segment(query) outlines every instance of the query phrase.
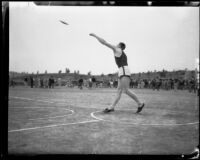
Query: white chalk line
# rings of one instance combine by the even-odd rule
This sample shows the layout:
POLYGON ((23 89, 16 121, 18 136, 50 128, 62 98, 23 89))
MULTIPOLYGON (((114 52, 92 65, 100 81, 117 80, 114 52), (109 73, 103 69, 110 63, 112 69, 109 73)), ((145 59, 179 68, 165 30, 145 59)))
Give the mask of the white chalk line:
MULTIPOLYGON (((147 124, 131 123, 119 122, 115 122, 116 123, 124 124, 135 125, 151 126, 170 126, 185 125, 192 125, 199 124, 199 122, 184 123, 180 124, 147 124)), ((23 97, 12 97, 11 95, 11 99, 12 98, 22 99, 34 101, 38 101, 50 103, 57 103, 55 102, 45 101, 41 100, 37 100, 23 97)), ((93 114, 101 111, 95 111, 97 112, 93 112, 91 113, 91 117, 92 117, 97 120, 100 121, 106 121, 113 122, 115 121, 113 121, 102 119, 98 117, 97 117, 93 114)), ((133 110, 131 109, 122 109, 125 110, 133 110)), ((151 109, 149 108, 144 108, 147 109, 151 109)))
POLYGON ((76 122, 72 123, 68 123, 53 125, 43 126, 39 127, 25 128, 13 130, 9 130, 8 132, 10 133, 14 132, 18 132, 32 130, 40 129, 49 128, 57 127, 71 125, 79 124, 83 124, 95 122, 98 122, 100 120, 92 120, 88 121, 76 122))
MULTIPOLYGON (((82 124, 96 122, 100 121, 98 120, 94 119, 96 120, 84 121, 80 122, 68 123, 63 124, 51 125, 39 127, 25 128, 13 130, 7 131, 10 133, 14 132, 18 132, 30 130, 40 129, 47 128, 51 128, 56 127, 69 125, 82 124)), ((10 97, 13 98, 26 100, 37 101, 51 103, 57 103, 55 102, 45 101, 41 100, 37 100, 23 97, 10 97)), ((11 107, 14 108, 56 108, 54 107, 11 107)), ((67 109, 65 110, 70 110, 72 113, 73 115, 74 111, 73 110, 67 109)))
MULTIPOLYGON (((66 105, 66 102, 56 102, 41 100, 33 99, 22 97, 16 97, 10 96, 10 98, 20 99, 25 100, 36 101, 40 102, 53 103, 60 105, 66 105)), ((130 110, 134 110, 134 108, 122 108, 124 109, 119 108, 118 110, 124 110, 122 111, 130 110)), ((86 108, 95 109, 99 109, 99 107, 79 107, 82 108, 86 108)), ((174 113, 179 112, 184 112, 182 111, 173 111, 169 109, 164 109, 166 110, 170 110, 170 112, 176 112, 174 113)), ((145 110, 155 110, 154 108, 150 108, 146 107, 145 110)), ((157 110, 164 110, 161 108, 157 109, 159 108, 156 109, 157 110)), ((48 106, 48 108, 54 108, 52 107, 48 106)), ((103 106, 108 106, 106 105, 100 105, 103 106)), ((70 106, 73 106, 71 103, 70 106)), ((32 107, 28 107, 26 108, 30 108, 32 107)), ((17 108, 16 106, 15 108, 17 108)), ((47 108, 46 106, 45 108, 47 108)))
MULTIPOLYGON (((68 110, 72 112, 71 114, 64 115, 60 116, 48 117, 43 116, 46 118, 41 118, 31 119, 27 119, 30 120, 34 120, 49 119, 54 118, 65 117, 73 114, 74 112, 75 111, 68 109, 64 109, 67 110, 68 110)), ((37 100, 23 97, 10 97, 13 98, 27 100, 36 101, 50 103, 56 103, 54 102, 41 100, 37 100)), ((54 107, 12 107, 12 109, 15 108, 43 108, 41 109, 48 108, 56 108, 54 107)))
MULTIPOLYGON (((54 103, 58 105, 66 105, 66 103, 64 102, 55 102, 40 100, 34 99, 23 97, 16 97, 10 96, 10 98, 18 99, 25 100, 34 101, 43 102, 50 103, 54 103)), ((79 107, 82 108, 86 108, 95 109, 99 109, 99 107, 79 107)), ((49 107, 48 105, 48 108, 52 108, 54 107, 49 107)), ((74 106, 72 105, 70 104, 70 106, 74 106)), ((26 108, 30 108, 32 107, 28 107, 26 108)), ((47 108, 46 105, 45 108, 47 108)), ((14 107, 17 108, 19 107, 14 107)), ((21 108, 20 106, 19 108, 21 108)), ((38 108, 40 108, 39 106, 38 108)))
MULTIPOLYGON (((59 116, 47 117, 49 115, 44 115, 44 117, 42 118, 28 119, 29 120, 34 120, 49 119, 63 117, 65 117, 73 114, 75 112, 73 110, 62 108, 65 110, 67 110, 71 112, 71 114, 61 115, 59 116)), ((38 106, 34 107, 26 107, 20 106, 22 107, 11 107, 8 109, 12 109, 23 108, 28 109, 33 108, 31 109, 37 108, 41 109, 50 108, 56 108, 54 107, 36 107, 38 106)))
MULTIPOLYGON (((51 103, 54 104, 52 103, 59 105, 66 105, 66 103, 64 102, 56 102, 41 100, 34 99, 23 97, 16 97, 10 96, 10 98, 18 99, 25 100, 34 101, 38 102, 36 101, 41 102, 51 103)), ((98 109, 100 108, 98 107, 83 107, 85 108, 98 109)), ((53 108, 51 107, 47 106, 49 107, 48 108, 53 108)), ((72 105, 70 104, 70 106, 74 106, 72 105)), ((28 107, 26 108, 30 108, 32 107, 28 107)), ((16 107, 14 108, 19 108, 17 107, 16 107)), ((48 107, 44 107, 46 108, 48 107)))
POLYGON ((121 124, 134 125, 150 126, 177 126, 188 125, 192 125, 199 124, 199 122, 182 123, 170 124, 169 123, 163 124, 156 123, 148 124, 143 123, 145 124, 139 123, 129 123, 116 121, 108 120, 103 119, 96 116, 95 117, 95 113, 101 112, 103 111, 96 111, 91 113, 91 117, 92 117, 97 120, 101 121, 105 121, 115 123, 121 124))
POLYGON ((10 98, 20 99, 25 100, 36 101, 41 102, 52 103, 56 103, 54 102, 42 100, 38 100, 24 97, 18 97, 14 96, 16 97, 10 96, 10 98))
MULTIPOLYGON (((67 110, 71 111, 71 114, 62 115, 58 116, 50 117, 45 117, 44 115, 44 118, 40 118, 30 119, 27 120, 37 120, 48 119, 59 118, 68 116, 73 114, 74 112, 74 111, 69 109, 65 109, 63 110, 67 110)), ((47 114, 47 116, 48 116, 48 115, 47 114)))

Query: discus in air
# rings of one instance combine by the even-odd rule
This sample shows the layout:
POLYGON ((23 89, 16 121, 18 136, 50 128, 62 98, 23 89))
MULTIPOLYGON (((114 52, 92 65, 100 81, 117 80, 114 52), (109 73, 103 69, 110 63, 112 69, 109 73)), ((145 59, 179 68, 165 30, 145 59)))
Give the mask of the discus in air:
POLYGON ((60 22, 66 25, 70 25, 64 21, 60 20, 60 22))

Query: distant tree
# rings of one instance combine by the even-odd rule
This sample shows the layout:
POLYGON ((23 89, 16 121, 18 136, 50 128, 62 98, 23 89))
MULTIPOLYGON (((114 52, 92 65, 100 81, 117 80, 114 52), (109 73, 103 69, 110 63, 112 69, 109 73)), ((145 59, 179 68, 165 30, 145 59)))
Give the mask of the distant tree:
POLYGON ((87 75, 90 76, 91 75, 91 71, 89 71, 87 75))
POLYGON ((77 74, 79 74, 80 73, 78 69, 77 74))
POLYGON ((65 73, 70 73, 70 72, 69 68, 66 68, 65 71, 65 73))
POLYGON ((37 76, 39 73, 39 71, 37 71, 37 76))
POLYGON ((61 74, 62 72, 62 70, 59 70, 58 74, 61 74))
POLYGON ((47 74, 47 70, 45 70, 45 74, 47 74))
POLYGON ((161 77, 165 78, 167 73, 163 68, 162 72, 160 72, 160 77, 161 77))

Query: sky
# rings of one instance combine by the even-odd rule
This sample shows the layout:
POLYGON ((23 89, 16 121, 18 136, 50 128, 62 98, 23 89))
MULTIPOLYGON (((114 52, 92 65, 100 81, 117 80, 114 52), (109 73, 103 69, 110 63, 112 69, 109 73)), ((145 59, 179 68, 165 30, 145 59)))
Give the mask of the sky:
POLYGON ((10 6, 9 31, 9 71, 36 73, 44 73, 46 69, 48 73, 58 73, 59 69, 65 72, 65 68, 69 68, 72 73, 75 70, 79 70, 81 74, 87 74, 90 70, 93 75, 116 73, 118 69, 115 63, 113 51, 100 43, 93 37, 89 36, 90 33, 94 33, 111 44, 116 45, 120 42, 124 42, 126 46, 125 52, 128 58, 128 63, 131 73, 137 73, 164 69, 169 71, 183 69, 193 70, 197 66, 196 63, 199 56, 199 7, 118 7, 86 6, 37 6, 33 3, 23 2, 9 2, 10 6), (59 22, 60 19, 65 21, 70 25, 65 25, 59 22))

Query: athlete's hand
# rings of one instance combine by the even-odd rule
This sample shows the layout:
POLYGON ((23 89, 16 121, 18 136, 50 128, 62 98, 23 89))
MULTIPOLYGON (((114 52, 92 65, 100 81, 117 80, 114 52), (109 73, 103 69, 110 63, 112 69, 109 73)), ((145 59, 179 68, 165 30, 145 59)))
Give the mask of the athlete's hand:
POLYGON ((91 36, 95 36, 95 34, 93 33, 88 34, 91 36))

